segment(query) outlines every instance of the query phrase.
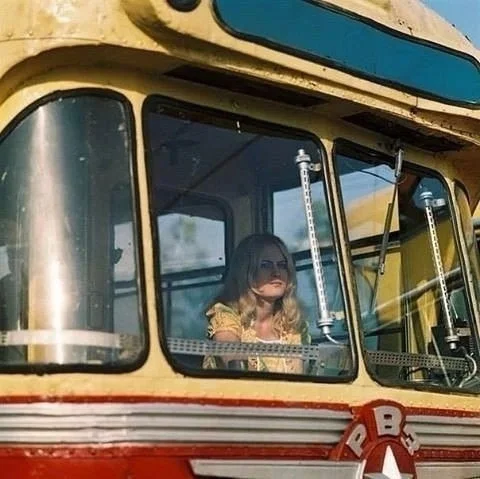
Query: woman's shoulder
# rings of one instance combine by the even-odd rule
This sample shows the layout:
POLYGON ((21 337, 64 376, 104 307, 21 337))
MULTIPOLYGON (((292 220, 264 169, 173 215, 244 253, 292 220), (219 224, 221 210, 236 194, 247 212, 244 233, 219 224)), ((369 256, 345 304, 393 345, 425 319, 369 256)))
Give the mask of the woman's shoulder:
POLYGON ((230 315, 239 316, 237 312, 231 307, 223 303, 219 302, 218 302, 214 304, 207 310, 206 315, 209 317, 214 316, 220 314, 225 314, 230 315))
POLYGON ((240 339, 242 335, 242 330, 240 316, 230 307, 222 303, 216 303, 205 313, 209 319, 208 335, 211 339, 218 332, 228 331, 234 334, 240 339))

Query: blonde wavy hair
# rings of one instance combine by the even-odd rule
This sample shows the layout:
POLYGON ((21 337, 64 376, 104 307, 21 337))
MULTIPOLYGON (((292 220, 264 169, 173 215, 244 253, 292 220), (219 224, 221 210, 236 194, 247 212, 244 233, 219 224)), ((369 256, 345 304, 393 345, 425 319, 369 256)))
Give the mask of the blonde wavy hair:
POLYGON ((253 234, 244 238, 237 247, 232 258, 222 291, 216 298, 213 304, 220 302, 232 308, 240 317, 243 326, 248 327, 255 319, 257 302, 257 298, 252 289, 258 276, 259 266, 264 248, 273 245, 279 248, 287 263, 287 271, 288 277, 286 290, 284 296, 276 300, 274 307, 273 329, 280 336, 282 332, 298 332, 300 324, 300 311, 298 301, 296 297, 296 272, 292 257, 283 241, 277 236, 270 234, 253 234))

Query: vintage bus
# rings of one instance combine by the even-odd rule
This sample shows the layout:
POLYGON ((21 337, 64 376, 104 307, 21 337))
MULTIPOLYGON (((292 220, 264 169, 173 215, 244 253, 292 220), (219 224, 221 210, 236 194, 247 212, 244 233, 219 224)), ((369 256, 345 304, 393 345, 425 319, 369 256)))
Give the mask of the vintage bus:
POLYGON ((416 0, 3 0, 0 21, 0 360, 0 464, 6 476, 18 478, 220 478, 234 479, 339 478, 471 478, 480 476, 480 265, 472 215, 480 199, 480 53, 457 29, 416 0), (206 310, 221 288, 236 245, 251 233, 272 233, 282 239, 294 259, 301 316, 308 325, 310 342, 300 344, 216 341, 208 337, 206 310), (300 359, 303 372, 253 370, 236 361, 205 369, 205 356, 300 359))

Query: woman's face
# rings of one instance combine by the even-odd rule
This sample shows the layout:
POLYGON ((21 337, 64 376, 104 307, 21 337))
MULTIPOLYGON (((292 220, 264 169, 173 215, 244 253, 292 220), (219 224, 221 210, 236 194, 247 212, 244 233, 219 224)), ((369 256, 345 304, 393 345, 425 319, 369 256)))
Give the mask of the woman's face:
POLYGON ((259 262, 257 265, 257 275, 255 281, 255 287, 252 289, 255 294, 266 301, 274 301, 283 297, 285 293, 288 283, 288 262, 277 245, 268 245, 263 248, 259 257, 259 262))

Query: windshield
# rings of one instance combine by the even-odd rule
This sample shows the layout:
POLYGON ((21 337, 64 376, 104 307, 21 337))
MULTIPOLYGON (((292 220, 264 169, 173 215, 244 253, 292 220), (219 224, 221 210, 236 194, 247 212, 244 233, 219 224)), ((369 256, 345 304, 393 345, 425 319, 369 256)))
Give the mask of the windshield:
POLYGON ((307 379, 350 380, 354 368, 338 258, 333 236, 323 172, 312 170, 310 180, 310 219, 316 228, 323 295, 322 315, 319 310, 318 287, 313 268, 301 180, 295 160, 302 149, 317 166, 323 161, 318 145, 309 137, 268 124, 260 124, 246 118, 151 97, 145 109, 145 123, 148 133, 150 194, 152 221, 158 228, 157 268, 162 287, 162 341, 167 344, 173 365, 182 371, 212 376, 230 374, 249 376, 261 374, 272 379, 290 374, 307 379))
POLYGON ((134 361, 142 349, 143 333, 139 320, 136 256, 130 173, 130 145, 128 121, 124 105, 116 99, 84 95, 53 99, 35 108, 16 124, 0 143, 0 326, 2 337, 0 364, 17 365, 101 365, 134 361))
POLYGON ((340 146, 335 161, 339 176, 358 291, 366 360, 371 374, 385 384, 409 384, 478 390, 476 333, 469 305, 455 237, 448 189, 442 178, 430 171, 415 169, 405 162, 397 178, 394 158, 383 158, 340 146), (391 220, 384 220, 391 213, 391 220))

